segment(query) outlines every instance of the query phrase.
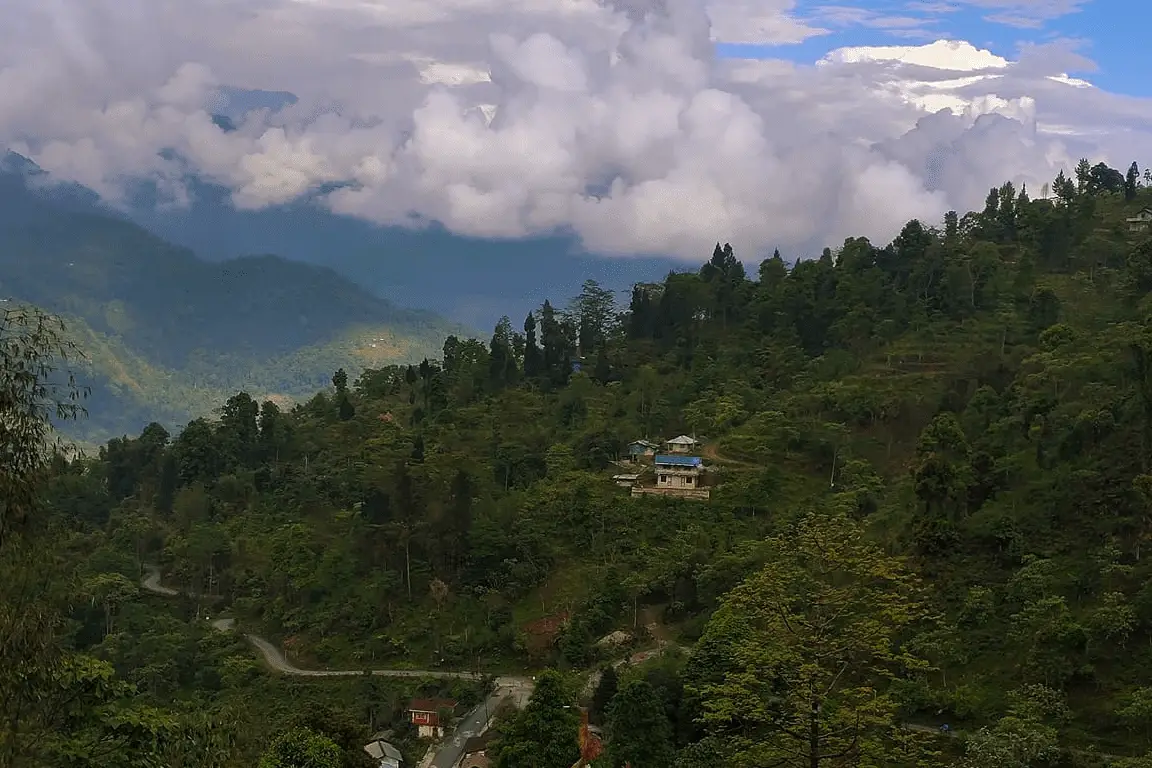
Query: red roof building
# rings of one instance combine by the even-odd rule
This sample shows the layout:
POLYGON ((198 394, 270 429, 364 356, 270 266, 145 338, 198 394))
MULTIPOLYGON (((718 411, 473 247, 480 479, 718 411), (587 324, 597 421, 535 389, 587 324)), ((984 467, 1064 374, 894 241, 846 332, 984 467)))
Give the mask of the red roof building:
POLYGON ((454 713, 458 705, 458 701, 445 699, 415 699, 410 702, 408 709, 412 724, 417 726, 420 737, 425 738, 438 738, 443 736, 445 724, 441 722, 440 712, 447 710, 454 713))

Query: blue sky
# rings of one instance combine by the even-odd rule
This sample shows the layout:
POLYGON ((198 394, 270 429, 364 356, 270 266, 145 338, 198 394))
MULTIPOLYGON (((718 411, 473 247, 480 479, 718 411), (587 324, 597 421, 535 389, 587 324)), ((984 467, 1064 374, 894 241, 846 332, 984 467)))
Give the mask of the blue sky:
POLYGON ((1111 92, 1135 96, 1152 96, 1152 48, 1143 40, 1137 20, 1148 15, 1148 0, 798 0, 793 15, 813 26, 829 30, 830 34, 814 36, 799 44, 766 47, 722 45, 717 48, 720 55, 782 58, 811 64, 831 50, 845 46, 918 45, 942 38, 964 40, 1008 59, 1015 59, 1020 44, 1073 40, 1078 42, 1077 52, 1096 63, 1098 69, 1068 72, 1111 92))

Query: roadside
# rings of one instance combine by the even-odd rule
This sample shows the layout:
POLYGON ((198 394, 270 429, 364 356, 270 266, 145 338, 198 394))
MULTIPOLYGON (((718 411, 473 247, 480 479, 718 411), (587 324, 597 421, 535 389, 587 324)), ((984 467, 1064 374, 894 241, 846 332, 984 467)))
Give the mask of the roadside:
MULTIPOLYGON (((478 705, 463 718, 452 736, 439 743, 433 743, 417 768, 453 768, 463 755, 464 746, 469 738, 481 735, 487 731, 502 702, 509 699, 518 708, 523 708, 531 695, 534 685, 532 677, 503 675, 495 678, 495 688, 485 701, 478 705)), ((258 650, 268 666, 279 673, 305 677, 351 677, 365 674, 365 670, 306 670, 293 665, 272 642, 255 634, 245 633, 246 640, 258 650)), ((482 680, 489 676, 478 673, 435 670, 378 669, 367 671, 370 675, 401 678, 429 678, 482 680)), ((180 592, 160 583, 160 570, 149 565, 140 586, 147 591, 166 597, 179 596, 180 592)), ((235 619, 226 617, 210 621, 213 628, 223 633, 235 630, 235 619)))

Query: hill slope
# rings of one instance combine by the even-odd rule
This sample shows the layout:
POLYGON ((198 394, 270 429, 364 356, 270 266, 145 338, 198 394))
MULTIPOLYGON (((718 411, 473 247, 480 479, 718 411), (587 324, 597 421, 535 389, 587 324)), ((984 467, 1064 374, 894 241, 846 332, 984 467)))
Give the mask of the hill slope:
MULTIPOLYGON (((225 709, 228 692, 259 702, 260 689, 238 660, 212 662, 217 678, 184 675, 179 690, 155 687, 156 660, 187 659, 108 584, 132 585, 145 563, 157 563, 173 586, 201 596, 213 615, 274 639, 299 666, 446 668, 503 673, 552 665, 582 670, 617 657, 596 638, 624 636, 634 652, 688 646, 691 652, 621 668, 616 687, 597 687, 590 703, 611 755, 660 755, 644 764, 685 768, 776 765, 1136 768, 1152 761, 1152 557, 1152 236, 1126 221, 1152 201, 1152 191, 1085 161, 1075 184, 1060 175, 1054 200, 1033 200, 1008 184, 992 192, 983 212, 947 217, 940 230, 913 221, 886 247, 857 238, 798 265, 767 258, 752 280, 730 250, 721 247, 701 269, 636 289, 627 312, 617 314, 590 285, 571 319, 544 307, 522 336, 504 328, 490 343, 445 344, 442 362, 369 371, 289 413, 236 396, 218 422, 194 421, 174 438, 155 429, 108 444, 99 457, 62 466, 44 490, 45 519, 69 532, 66 566, 94 587, 69 596, 77 649, 105 657, 164 708, 195 695, 240 740, 267 739, 267 725, 225 709), (677 499, 673 480, 621 489, 628 441, 686 433, 703 438, 704 480, 677 499), (135 613, 141 629, 113 631, 135 613)), ((538 717, 578 703, 555 676, 539 675, 533 710, 497 728, 491 751, 502 768, 556 747, 544 768, 563 768, 576 758, 578 718, 538 717)), ((367 736, 379 730, 368 687, 349 716, 367 736)), ((233 765, 253 765, 256 750, 236 747, 233 765)))
POLYGON ((89 356, 94 396, 88 400, 92 418, 82 426, 85 439, 136 431, 153 418, 173 425, 206 412, 240 388, 261 396, 309 394, 327 383, 337 367, 354 371, 391 363, 414 362, 438 354, 447 335, 465 331, 429 312, 402 309, 371 294, 328 269, 261 254, 211 264, 127 222, 88 211, 74 201, 48 200, 30 193, 19 179, 8 173, 0 181, 0 297, 8 303, 30 303, 63 316, 89 356))

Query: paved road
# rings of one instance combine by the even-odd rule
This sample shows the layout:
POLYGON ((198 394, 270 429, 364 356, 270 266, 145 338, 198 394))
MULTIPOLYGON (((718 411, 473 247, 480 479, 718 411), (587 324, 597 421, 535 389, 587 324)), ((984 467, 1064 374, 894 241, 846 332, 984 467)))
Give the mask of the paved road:
MULTIPOLYGON (((518 708, 524 708, 534 687, 533 678, 522 676, 500 676, 495 679, 496 688, 485 703, 473 709, 461 722, 455 734, 437 749, 429 762, 427 758, 420 763, 421 768, 453 768, 462 755, 464 743, 472 736, 479 735, 485 731, 490 717, 504 699, 511 697, 518 708)), ((276 646, 267 640, 256 635, 246 633, 245 638, 259 650, 269 666, 284 674, 312 677, 334 677, 363 675, 364 670, 305 670, 297 667, 287 660, 276 646)), ((484 674, 433 670, 382 669, 369 671, 373 675, 391 677, 429 677, 447 679, 484 679, 484 674)), ((179 591, 160 584, 160 570, 153 566, 148 566, 141 584, 145 590, 164 596, 177 596, 179 591)), ((617 667, 627 662, 638 664, 660 654, 665 648, 676 647, 687 652, 689 648, 661 644, 660 648, 644 651, 612 663, 617 667)), ((938 727, 911 723, 899 723, 906 730, 958 739, 963 735, 955 730, 941 732, 938 727)), ((221 631, 232 631, 235 625, 234 619, 224 618, 212 621, 212 626, 221 631)), ((1113 754, 1071 749, 1075 753, 1091 754, 1108 759, 1122 759, 1113 754)), ((587 682, 589 691, 593 690, 599 679, 599 672, 594 672, 587 682)))
MULTIPOLYGON (((462 757, 464 745, 468 738, 482 734, 487 728, 489 720, 503 700, 511 698, 517 707, 523 707, 533 690, 533 678, 521 676, 500 676, 495 679, 496 688, 489 698, 466 715, 452 736, 431 753, 431 760, 421 761, 428 768, 453 768, 462 757)), ((365 670, 306 670, 293 665, 274 644, 262 637, 252 634, 245 634, 245 638, 259 651, 268 665, 279 673, 307 677, 349 677, 363 675, 365 670)), ((483 680, 486 676, 478 673, 436 670, 379 669, 370 671, 371 675, 399 678, 433 678, 483 680)), ((145 590, 164 596, 177 596, 180 591, 161 585, 159 568, 149 565, 141 585, 145 590)), ((215 629, 226 632, 235 629, 235 619, 222 617, 211 622, 215 629)))
MULTIPOLYGON (((300 668, 291 663, 273 643, 257 635, 245 633, 245 638, 260 652, 268 665, 277 671, 289 675, 313 677, 342 677, 363 675, 365 670, 309 670, 300 668)), ((402 678, 428 678, 483 680, 486 676, 480 673, 437 670, 385 669, 370 670, 371 675, 402 678)), ((149 567, 141 586, 147 591, 166 596, 177 596, 180 591, 160 585, 160 571, 153 567, 149 567)), ((497 677, 496 685, 511 688, 531 686, 531 678, 516 676, 497 677)), ((236 624, 233 618, 213 620, 212 625, 220 631, 231 631, 236 624)))
POLYGON ((488 722, 503 700, 513 694, 513 688, 498 686, 486 701, 477 706, 462 719, 453 735, 444 742, 428 764, 428 768, 453 768, 463 756, 464 745, 469 738, 480 735, 487 730, 488 722))

